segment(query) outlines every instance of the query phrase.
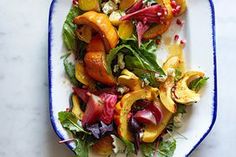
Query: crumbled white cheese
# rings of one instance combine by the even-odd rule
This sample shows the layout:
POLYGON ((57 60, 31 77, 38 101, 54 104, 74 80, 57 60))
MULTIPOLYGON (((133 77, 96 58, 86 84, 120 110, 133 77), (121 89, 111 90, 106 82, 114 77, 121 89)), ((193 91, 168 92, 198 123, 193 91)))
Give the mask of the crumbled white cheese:
POLYGON ((114 64, 113 72, 116 72, 114 73, 118 72, 119 68, 119 65, 117 63, 115 66, 114 64))
POLYGON ((113 139, 113 143, 111 144, 115 147, 113 147, 113 151, 115 154, 124 152, 126 148, 126 147, 122 141, 117 137, 115 135, 111 135, 111 136, 113 139))
POLYGON ((143 79, 143 80, 146 86, 150 84, 150 81, 146 78, 143 79))
POLYGON ((167 71, 167 75, 170 76, 175 77, 175 69, 173 68, 168 68, 167 71))
POLYGON ((157 81, 164 82, 166 82, 164 81, 168 78, 167 77, 166 75, 161 75, 157 73, 156 72, 155 77, 157 80, 157 81))
POLYGON ((118 56, 118 64, 120 69, 124 69, 125 68, 124 55, 125 54, 119 53, 118 56))
POLYGON ((109 0, 108 2, 104 3, 104 5, 102 9, 102 10, 105 14, 109 14, 118 9, 117 3, 116 5, 113 1, 109 0))
POLYGON ((128 92, 130 89, 125 86, 118 86, 117 88, 117 92, 121 93, 123 96, 123 94, 128 92))
POLYGON ((178 128, 182 127, 183 123, 183 114, 182 113, 178 113, 177 115, 173 117, 173 125, 177 128, 178 128))
POLYGON ((114 11, 110 14, 109 19, 113 25, 118 25, 120 21, 120 18, 125 15, 125 13, 119 10, 115 10, 117 11, 114 11))

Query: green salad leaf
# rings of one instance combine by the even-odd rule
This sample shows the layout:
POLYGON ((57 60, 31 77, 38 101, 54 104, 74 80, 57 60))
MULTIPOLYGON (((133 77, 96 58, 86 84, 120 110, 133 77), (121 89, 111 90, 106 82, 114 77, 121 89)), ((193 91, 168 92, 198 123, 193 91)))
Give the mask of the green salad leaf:
POLYGON ((107 64, 107 68, 109 73, 112 73, 111 67, 112 65, 112 61, 116 58, 119 53, 123 53, 125 57, 124 58, 126 68, 134 72, 140 78, 145 80, 145 79, 149 81, 151 86, 157 86, 157 82, 155 78, 155 74, 161 75, 165 75, 165 74, 161 67, 157 64, 156 57, 155 53, 157 48, 155 42, 152 40, 143 43, 139 48, 137 43, 138 43, 136 39, 134 38, 129 39, 131 40, 122 41, 120 45, 110 51, 106 58, 107 64))
POLYGON ((75 66, 72 62, 71 63, 68 59, 69 54, 67 57, 65 57, 63 62, 65 71, 71 83, 75 86, 79 86, 82 84, 76 79, 75 74, 75 66))
POLYGON ((74 152, 75 152, 77 157, 88 157, 89 149, 89 148, 88 144, 86 140, 79 139, 76 139, 75 143, 76 141, 76 146, 74 150, 74 152))
POLYGON ((82 128, 83 127, 79 125, 78 121, 79 121, 77 117, 71 112, 61 111, 63 112, 59 112, 58 115, 60 121, 63 127, 68 130, 74 133, 81 132, 85 133, 86 134, 91 134, 89 133, 82 128))
POLYGON ((158 155, 156 156, 161 157, 172 157, 176 148, 176 140, 174 139, 169 139, 171 140, 161 141, 158 147, 159 148, 157 152, 158 155))
POLYGON ((134 154, 135 154, 135 147, 133 143, 127 140, 122 139, 122 140, 126 147, 126 151, 125 149, 126 154, 128 157, 134 154))
POLYGON ((68 50, 76 51, 76 46, 77 42, 76 38, 75 31, 77 27, 73 22, 73 19, 80 14, 80 11, 78 7, 73 5, 68 14, 64 23, 63 28, 63 40, 68 50))
POLYGON ((141 144, 141 151, 144 157, 154 157, 156 150, 155 143, 143 143, 145 144, 141 144))
POLYGON ((177 113, 176 111, 177 115, 179 113, 183 113, 181 114, 187 113, 186 110, 186 105, 181 104, 177 104, 177 113))
POLYGON ((204 86, 209 78, 207 77, 202 77, 204 78, 199 78, 194 80, 189 84, 189 88, 192 90, 196 91, 197 92, 204 86))

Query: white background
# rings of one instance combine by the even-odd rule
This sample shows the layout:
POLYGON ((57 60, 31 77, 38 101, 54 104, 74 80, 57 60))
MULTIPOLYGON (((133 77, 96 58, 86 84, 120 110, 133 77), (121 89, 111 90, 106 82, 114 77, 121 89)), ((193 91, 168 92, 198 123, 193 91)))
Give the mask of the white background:
MULTIPOLYGON (((23 157, 27 156, 32 157, 68 157, 73 155, 65 146, 57 144, 58 139, 52 129, 49 121, 48 102, 47 59, 47 35, 48 13, 50 4, 50 0, 0 0, 0 157, 23 157)), ((236 88, 235 84, 236 72, 235 68, 236 60, 236 8, 236 1, 230 0, 214 0, 216 13, 216 31, 218 71, 218 115, 216 123, 212 131, 197 150, 191 155, 194 157, 219 157, 223 156, 230 157, 235 157, 236 139, 236 88)))

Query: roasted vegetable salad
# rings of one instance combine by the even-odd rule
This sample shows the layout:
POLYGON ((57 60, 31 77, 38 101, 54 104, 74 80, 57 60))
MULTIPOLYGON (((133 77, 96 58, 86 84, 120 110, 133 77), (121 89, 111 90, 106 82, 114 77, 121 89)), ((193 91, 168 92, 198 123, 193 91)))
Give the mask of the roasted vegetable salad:
POLYGON ((182 121, 187 107, 200 100, 200 96, 199 92, 208 79, 203 72, 197 71, 186 71, 185 62, 183 49, 186 42, 177 35, 172 38, 173 43, 166 45, 169 52, 166 60, 161 65, 157 61, 156 52, 162 39, 162 34, 166 32, 173 22, 177 21, 176 23, 181 26, 185 23, 177 17, 185 13, 187 6, 185 0, 73 0, 72 6, 64 23, 63 28, 63 40, 68 52, 62 57, 66 75, 73 87, 71 95, 68 99, 70 106, 66 109, 58 114, 61 124, 67 131, 71 133, 72 137, 59 143, 74 142, 76 146, 74 150, 77 157, 88 157, 91 152, 103 156, 115 156, 120 153, 129 156, 136 155, 140 152, 145 157, 171 157, 174 153, 176 146, 176 141, 172 134, 176 129, 182 126, 182 121))

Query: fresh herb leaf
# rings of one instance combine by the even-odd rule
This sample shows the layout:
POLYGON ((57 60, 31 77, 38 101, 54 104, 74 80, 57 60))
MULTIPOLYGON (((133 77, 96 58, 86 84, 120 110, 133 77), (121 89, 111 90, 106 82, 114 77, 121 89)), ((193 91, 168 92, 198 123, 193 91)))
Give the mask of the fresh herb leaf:
POLYGON ((82 84, 76 79, 75 74, 75 65, 71 62, 68 60, 68 58, 69 54, 66 58, 65 57, 63 62, 65 71, 69 79, 74 86, 79 86, 82 84))
POLYGON ((155 72, 141 69, 136 68, 134 69, 133 70, 133 71, 140 79, 145 80, 145 79, 149 81, 150 85, 155 87, 158 86, 158 82, 156 80, 155 76, 155 72))
POLYGON ((179 114, 177 113, 182 113, 182 114, 186 113, 186 106, 182 104, 178 104, 177 107, 177 112, 175 113, 179 114))
POLYGON ((199 78, 194 80, 189 84, 189 88, 192 90, 196 91, 197 92, 204 86, 209 78, 207 77, 202 77, 204 78, 199 78))
POLYGON ((81 60, 83 60, 84 56, 85 56, 87 43, 85 43, 85 42, 78 39, 77 42, 77 48, 76 55, 76 59, 81 60))
POLYGON ((63 112, 59 112, 58 115, 60 121, 63 127, 70 131, 74 133, 81 132, 85 133, 86 134, 90 134, 82 128, 83 127, 79 125, 78 121, 79 121, 77 117, 71 112, 61 111, 63 112))
POLYGON ((161 141, 160 143, 158 148, 159 148, 157 153, 158 155, 156 156, 161 157, 172 157, 176 148, 176 140, 174 139, 169 139, 171 140, 161 141))
POLYGON ((177 81, 181 78, 182 74, 182 72, 180 70, 176 69, 175 70, 175 81, 177 81))
POLYGON ((154 157, 154 155, 156 151, 155 143, 152 143, 148 144, 150 143, 146 144, 148 143, 144 143, 142 144, 141 145, 141 151, 144 157, 154 157))
POLYGON ((135 154, 135 147, 133 143, 127 140, 122 139, 123 143, 125 144, 126 148, 125 153, 126 151, 126 156, 128 156, 128 157, 134 154, 135 154))
POLYGON ((69 12, 64 23, 63 28, 63 40, 68 50, 70 50, 75 51, 76 49, 76 41, 77 43, 76 38, 75 31, 77 27, 73 22, 73 19, 80 14, 80 11, 78 7, 76 6, 72 6, 72 7, 69 12))
POLYGON ((118 53, 124 53, 125 55, 125 62, 126 68, 127 68, 143 79, 147 79, 151 84, 151 85, 156 86, 157 82, 155 78, 155 74, 157 73, 160 75, 165 75, 165 74, 161 67, 157 64, 155 52, 156 52, 156 46, 154 41, 152 40, 148 42, 143 43, 139 48, 137 43, 137 39, 133 38, 131 38, 131 40, 126 41, 122 44, 119 46, 111 50, 106 59, 108 67, 107 68, 109 73, 112 73, 111 66, 112 62, 116 57, 118 53), (141 69, 139 70, 133 71, 135 70, 133 69, 141 69), (148 75, 145 71, 149 71, 148 75), (145 75, 142 74, 146 73, 145 74, 145 75))
POLYGON ((86 140, 78 139, 76 139, 75 143, 76 141, 76 147, 74 149, 75 154, 76 152, 77 157, 88 157, 89 147, 89 146, 86 140))

